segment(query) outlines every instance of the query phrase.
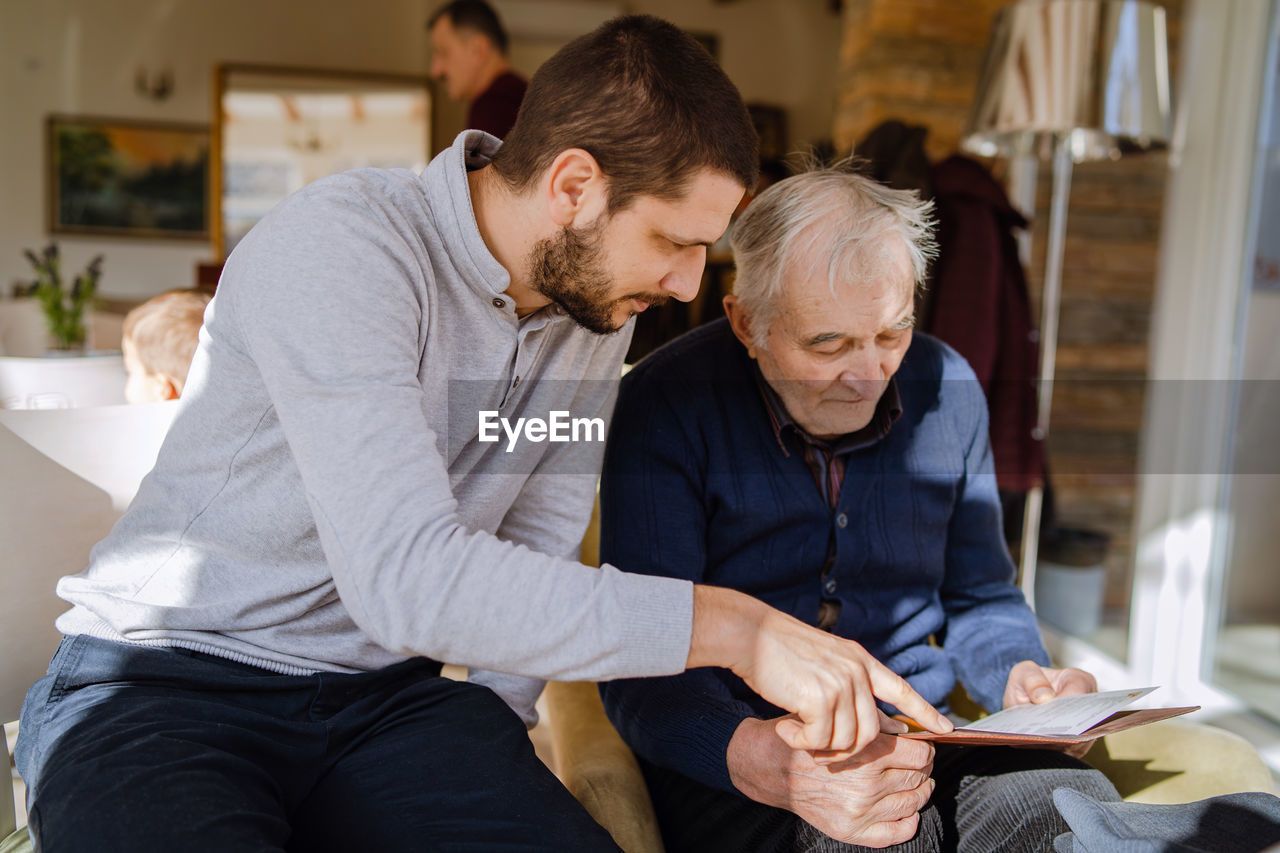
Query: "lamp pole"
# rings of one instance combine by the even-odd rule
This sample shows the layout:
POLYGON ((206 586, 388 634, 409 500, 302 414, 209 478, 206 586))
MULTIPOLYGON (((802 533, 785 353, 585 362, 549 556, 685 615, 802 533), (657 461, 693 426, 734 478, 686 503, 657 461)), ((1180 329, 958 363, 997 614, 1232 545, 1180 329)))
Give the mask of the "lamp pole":
MULTIPOLYGON (((1069 134, 1054 138, 1052 156, 1052 187, 1044 275, 1041 301, 1039 381, 1037 391, 1037 419, 1033 434, 1036 439, 1044 443, 1046 454, 1052 403, 1061 297, 1061 284, 1068 206, 1074 161, 1069 134)), ((1043 484, 1029 490, 1025 505, 1021 543, 1020 584, 1029 605, 1034 609, 1034 595, 1040 524, 1043 506, 1043 484)))

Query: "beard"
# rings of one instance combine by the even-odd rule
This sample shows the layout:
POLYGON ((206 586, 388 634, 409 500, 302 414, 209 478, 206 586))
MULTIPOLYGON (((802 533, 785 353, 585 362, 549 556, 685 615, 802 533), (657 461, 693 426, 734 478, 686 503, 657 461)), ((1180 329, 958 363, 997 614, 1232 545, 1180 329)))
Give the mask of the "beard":
POLYGON ((614 290, 614 282, 605 268, 601 240, 603 221, 584 228, 565 227, 557 238, 547 238, 535 244, 531 256, 529 273, 531 286, 540 294, 559 306, 582 328, 599 335, 615 334, 622 326, 613 322, 618 307, 633 299, 645 301, 657 306, 668 300, 664 295, 635 294, 612 299, 608 296, 614 290))

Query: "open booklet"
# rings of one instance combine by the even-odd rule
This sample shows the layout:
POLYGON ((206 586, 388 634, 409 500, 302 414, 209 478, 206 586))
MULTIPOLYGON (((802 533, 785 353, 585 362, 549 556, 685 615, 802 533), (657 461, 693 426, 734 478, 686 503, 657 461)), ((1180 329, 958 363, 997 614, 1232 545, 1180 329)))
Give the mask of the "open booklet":
POLYGON ((1015 706, 977 720, 946 734, 936 734, 925 731, 914 731, 900 736, 915 739, 979 745, 995 745, 1028 746, 1079 743, 1092 740, 1105 735, 1198 710, 1199 706, 1160 709, 1126 710, 1126 706, 1156 689, 1148 688, 1103 692, 1057 698, 1041 705, 1030 704, 1015 706))

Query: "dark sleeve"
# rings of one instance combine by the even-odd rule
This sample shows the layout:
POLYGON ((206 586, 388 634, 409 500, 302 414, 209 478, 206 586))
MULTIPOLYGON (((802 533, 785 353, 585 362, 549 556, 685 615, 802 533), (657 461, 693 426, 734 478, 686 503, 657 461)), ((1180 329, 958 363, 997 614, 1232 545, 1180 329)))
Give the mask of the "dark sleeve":
POLYGON ((1046 666, 1048 661, 1035 618, 1020 589, 1014 584, 1015 568, 1003 538, 999 502, 989 437, 986 403, 971 373, 965 369, 959 381, 943 381, 947 393, 955 396, 957 438, 965 448, 963 475, 948 532, 945 576, 941 596, 947 617, 944 647, 962 684, 973 699, 991 712, 999 711, 1008 674, 1014 664, 1029 659, 1046 666))
MULTIPOLYGON (((630 572, 669 576, 701 583, 706 569, 708 519, 705 507, 706 453, 689 406, 679 406, 683 419, 664 393, 668 384, 632 375, 624 380, 606 452, 601 491, 601 560, 630 572)), ((734 698, 717 669, 699 668, 675 676, 615 681, 599 685, 607 714, 626 742, 644 759, 721 790, 734 791, 725 761, 728 744, 742 720, 756 715, 748 705, 734 698)))

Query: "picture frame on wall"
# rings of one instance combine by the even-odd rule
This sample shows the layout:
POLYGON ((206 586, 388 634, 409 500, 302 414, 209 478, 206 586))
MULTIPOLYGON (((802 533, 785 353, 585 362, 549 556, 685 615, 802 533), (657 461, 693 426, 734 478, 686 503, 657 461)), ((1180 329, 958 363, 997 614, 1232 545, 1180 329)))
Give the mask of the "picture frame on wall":
POLYGON ((47 203, 49 232, 56 234, 176 239, 208 241, 209 237, 209 206, 210 131, 205 124, 148 121, 54 114, 46 122, 47 203))

